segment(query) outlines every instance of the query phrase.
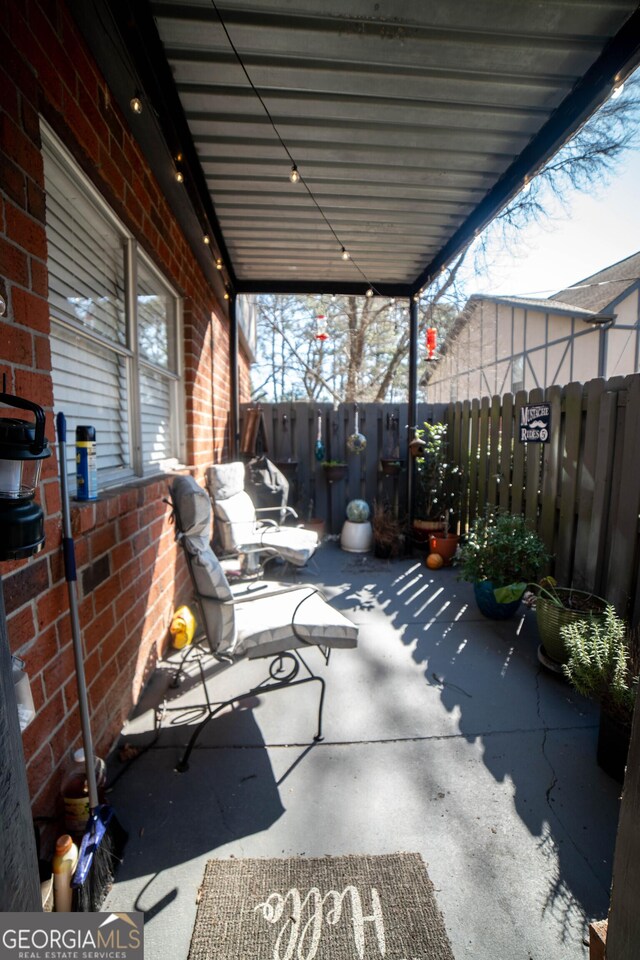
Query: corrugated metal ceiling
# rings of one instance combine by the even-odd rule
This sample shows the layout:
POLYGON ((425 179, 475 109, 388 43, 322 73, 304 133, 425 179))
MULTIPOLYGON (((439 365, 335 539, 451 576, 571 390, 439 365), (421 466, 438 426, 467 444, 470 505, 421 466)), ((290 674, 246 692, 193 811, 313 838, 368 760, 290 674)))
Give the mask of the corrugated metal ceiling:
MULTIPOLYGON (((220 228, 224 253, 237 289, 326 289, 332 285, 416 288, 502 206, 529 170, 535 169, 609 92, 617 71, 628 71, 638 61, 639 27, 637 2, 578 0, 439 0, 220 0, 217 9, 212 0, 153 0, 150 8, 220 228), (233 50, 229 36, 305 183, 289 183, 291 162, 233 50), (352 262, 341 260, 341 244, 352 254, 352 262)), ((141 34, 153 46, 148 24, 141 34)), ((135 59, 141 52, 128 38, 135 59)), ((139 19, 143 3, 130 15, 139 19)))

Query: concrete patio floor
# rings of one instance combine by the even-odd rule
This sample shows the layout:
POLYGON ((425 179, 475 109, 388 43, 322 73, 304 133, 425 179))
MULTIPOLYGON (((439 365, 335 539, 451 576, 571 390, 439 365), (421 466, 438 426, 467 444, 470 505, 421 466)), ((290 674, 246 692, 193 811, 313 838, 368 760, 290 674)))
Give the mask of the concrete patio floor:
MULTIPOLYGON (((323 743, 313 744, 317 698, 314 684, 249 701, 209 724, 192 756, 189 772, 177 774, 173 768, 197 718, 188 712, 167 718, 157 741, 118 778, 108 798, 131 835, 117 881, 102 910, 144 910, 146 960, 186 959, 196 911, 196 897, 207 859, 417 851, 427 864, 456 960, 585 960, 588 920, 606 916, 621 788, 596 766, 597 709, 538 664, 535 614, 501 624, 486 620, 477 611, 470 585, 458 581, 455 569, 430 571, 417 558, 390 562, 343 552, 331 541, 318 550, 316 569, 298 577, 320 585, 333 604, 361 626, 358 649, 334 652, 328 669, 314 650, 307 657, 328 680, 323 743)), ((165 661, 155 673, 138 712, 123 731, 122 742, 143 747, 153 736, 153 709, 167 687, 173 663, 165 661)), ((243 663, 210 680, 212 699, 223 700, 248 687, 264 673, 264 664, 243 663)), ((201 701, 201 691, 187 679, 172 705, 201 701)), ((120 771, 114 759, 110 775, 120 771)))

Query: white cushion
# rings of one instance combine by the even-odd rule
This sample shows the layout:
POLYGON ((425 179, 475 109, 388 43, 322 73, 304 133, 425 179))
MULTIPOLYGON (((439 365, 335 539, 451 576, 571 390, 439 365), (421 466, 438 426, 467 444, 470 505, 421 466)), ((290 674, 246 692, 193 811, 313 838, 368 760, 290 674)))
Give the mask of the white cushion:
POLYGON ((227 464, 220 464, 209 467, 206 473, 206 483, 211 497, 214 501, 227 499, 244 490, 245 476, 245 465, 241 462, 234 462, 227 464))
POLYGON ((266 528, 262 531, 259 543, 275 548, 283 559, 297 566, 304 566, 313 555, 318 545, 317 532, 307 530, 301 527, 266 528))
POLYGON ((331 606, 312 588, 302 586, 297 589, 271 596, 267 595, 258 601, 236 604, 236 638, 233 655, 253 659, 311 645, 347 648, 357 646, 358 627, 331 606))

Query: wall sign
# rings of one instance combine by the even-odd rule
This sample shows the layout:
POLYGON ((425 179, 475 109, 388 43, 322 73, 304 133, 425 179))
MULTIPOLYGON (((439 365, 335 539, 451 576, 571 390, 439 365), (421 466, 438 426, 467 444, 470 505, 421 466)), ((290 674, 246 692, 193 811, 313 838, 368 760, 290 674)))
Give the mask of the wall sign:
POLYGON ((539 403, 535 404, 524 405, 521 409, 520 413, 519 440, 521 443, 528 442, 536 442, 545 443, 549 442, 550 434, 550 403, 539 403))

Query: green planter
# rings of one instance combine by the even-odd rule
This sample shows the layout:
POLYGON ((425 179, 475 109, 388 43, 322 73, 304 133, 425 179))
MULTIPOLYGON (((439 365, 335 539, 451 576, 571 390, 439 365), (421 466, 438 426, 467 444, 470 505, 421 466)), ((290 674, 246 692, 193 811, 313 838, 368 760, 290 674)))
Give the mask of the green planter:
POLYGON ((562 627, 581 621, 588 621, 592 619, 603 619, 606 601, 587 592, 563 588, 554 589, 564 606, 559 606, 550 599, 541 594, 536 598, 536 615, 538 630, 544 654, 557 665, 565 664, 569 658, 561 635, 562 627), (568 604, 575 603, 574 608, 568 604), (589 604, 593 609, 589 610, 589 604))

